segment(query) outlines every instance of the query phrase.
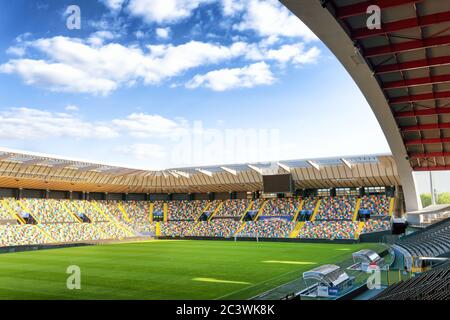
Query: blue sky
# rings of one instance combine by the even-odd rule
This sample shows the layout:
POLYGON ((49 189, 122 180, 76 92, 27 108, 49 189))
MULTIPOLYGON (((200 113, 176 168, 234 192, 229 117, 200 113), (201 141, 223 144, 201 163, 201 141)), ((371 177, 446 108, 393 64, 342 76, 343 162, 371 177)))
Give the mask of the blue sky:
POLYGON ((301 158, 390 152, 381 130, 370 108, 357 87, 341 65, 320 41, 295 17, 275 0, 132 0, 38 1, 16 0, 12 2, 0 1, 0 147, 10 148, 142 168, 155 169, 171 167, 301 158), (66 25, 68 5, 78 5, 81 10, 81 30, 69 30, 66 25))

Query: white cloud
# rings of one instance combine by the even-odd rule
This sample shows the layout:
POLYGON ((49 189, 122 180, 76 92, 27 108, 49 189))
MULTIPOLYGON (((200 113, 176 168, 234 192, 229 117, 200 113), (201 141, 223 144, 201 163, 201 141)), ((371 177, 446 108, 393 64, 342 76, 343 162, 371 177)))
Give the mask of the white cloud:
POLYGON ((103 3, 109 8, 114 11, 120 10, 122 7, 125 1, 126 0, 102 0, 103 3))
POLYGON ((306 51, 305 50, 304 45, 300 43, 301 44, 288 45, 284 45, 277 49, 272 49, 268 50, 265 54, 267 59, 276 60, 277 62, 284 63, 291 62, 296 65, 312 63, 316 62, 320 55, 320 51, 317 47, 313 47, 306 51))
POLYGON ((116 119, 112 121, 113 125, 121 130, 125 130, 132 136, 140 138, 159 137, 174 137, 183 134, 185 131, 182 124, 178 122, 165 118, 159 115, 150 115, 142 113, 133 113, 125 119, 116 119))
POLYGON ((232 16, 239 12, 241 12, 245 7, 245 1, 243 0, 221 0, 222 7, 224 15, 227 16, 232 16))
POLYGON ((139 30, 135 32, 135 35, 137 39, 143 39, 146 35, 146 33, 140 30, 139 30))
POLYGON ((239 31, 248 30, 253 30, 261 36, 273 36, 296 37, 300 37, 306 41, 317 40, 317 38, 310 29, 277 0, 249 0, 245 2, 246 8, 241 22, 234 27, 239 31))
POLYGON ((186 87, 191 89, 201 87, 209 88, 215 91, 223 91, 238 88, 250 88, 261 85, 271 85, 275 80, 275 78, 271 71, 269 66, 264 62, 260 62, 242 68, 222 69, 209 72, 203 75, 197 75, 190 81, 186 85, 186 87))
POLYGON ((11 60, 0 66, 0 73, 17 74, 21 76, 26 84, 41 86, 53 91, 90 93, 106 95, 115 90, 122 85, 130 85, 141 79, 147 84, 157 84, 166 79, 179 75, 186 70, 205 65, 218 63, 244 55, 246 43, 235 43, 230 46, 223 46, 204 42, 192 41, 177 46, 169 45, 150 45, 147 53, 139 48, 132 46, 128 47, 115 43, 111 43, 104 45, 91 45, 75 38, 55 37, 28 42, 28 46, 35 48, 46 56, 46 60, 19 59, 11 60))
POLYGON ((131 14, 143 18, 146 22, 150 23, 154 22, 159 23, 169 23, 176 22, 191 16, 194 10, 198 8, 201 4, 213 2, 210 0, 130 0, 128 7, 131 14))
POLYGON ((79 117, 76 112, 80 109, 74 105, 69 105, 65 107, 66 113, 52 112, 29 108, 16 108, 0 111, 0 138, 17 139, 41 139, 63 137, 69 137, 83 139, 88 139, 92 138, 101 139, 106 139, 124 137, 147 138, 178 138, 186 134, 189 130, 187 122, 182 119, 172 120, 156 114, 152 115, 143 113, 133 113, 125 117, 106 121, 86 121, 79 117))
POLYGON ((160 159, 164 159, 167 155, 163 147, 160 145, 154 144, 139 143, 131 145, 116 147, 114 151, 129 155, 139 160, 160 159))
POLYGON ((156 29, 156 33, 157 37, 161 39, 165 39, 169 38, 171 31, 170 27, 165 27, 167 28, 158 28, 156 29))
POLYGON ((249 60, 260 61, 274 61, 282 64, 291 63, 295 65, 299 65, 318 62, 317 61, 320 55, 320 50, 316 47, 312 47, 307 50, 303 43, 288 44, 282 45, 276 48, 270 48, 265 40, 263 40, 259 43, 245 44, 245 58, 249 60))
POLYGON ((7 54, 12 55, 18 56, 21 57, 25 55, 26 51, 26 49, 22 46, 10 46, 6 51, 7 54))
POLYGON ((16 73, 20 75, 28 85, 36 85, 46 87, 51 91, 64 92, 73 92, 90 93, 107 94, 117 88, 117 84, 112 80, 99 77, 93 77, 84 71, 62 63, 49 63, 45 61, 39 60, 21 59, 23 60, 12 60, 5 64, 0 66, 0 73, 16 73))
POLYGON ((2 124, 0 127, 0 138, 7 139, 39 139, 63 137, 82 138, 93 138, 100 139, 113 138, 118 136, 117 132, 109 126, 99 122, 87 122, 70 114, 62 113, 57 113, 27 108, 16 108, 0 112, 0 121, 2 124))
POLYGON ((88 39, 87 38, 87 42, 95 46, 101 46, 104 44, 105 40, 111 40, 119 36, 110 31, 106 31, 102 30, 103 31, 98 31, 90 35, 88 39))
POLYGON ((67 105, 65 108, 65 110, 71 112, 75 112, 79 111, 79 108, 75 105, 67 105))

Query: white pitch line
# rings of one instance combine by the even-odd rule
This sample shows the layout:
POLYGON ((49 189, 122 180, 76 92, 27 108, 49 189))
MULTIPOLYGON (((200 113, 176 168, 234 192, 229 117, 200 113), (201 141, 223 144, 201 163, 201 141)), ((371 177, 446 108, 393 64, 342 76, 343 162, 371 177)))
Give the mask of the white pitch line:
MULTIPOLYGON (((251 286, 246 287, 233 292, 227 294, 216 298, 214 298, 214 300, 218 300, 223 298, 248 289, 255 287, 264 283, 267 282, 277 279, 284 276, 295 272, 298 272, 302 269, 298 269, 298 270, 291 271, 280 275, 266 280, 262 281, 251 286)), ((271 289, 267 290, 270 291, 271 289)), ((294 280, 290 281, 291 282, 294 280)), ((260 295, 259 293, 258 295, 260 295)))

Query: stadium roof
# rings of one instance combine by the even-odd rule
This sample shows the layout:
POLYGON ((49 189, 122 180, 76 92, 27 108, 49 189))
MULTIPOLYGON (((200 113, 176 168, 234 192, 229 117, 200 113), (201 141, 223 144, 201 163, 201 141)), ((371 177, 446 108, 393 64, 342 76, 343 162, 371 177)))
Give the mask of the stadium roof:
POLYGON ((67 159, 39 154, 0 149, 0 186, 12 188, 97 192, 150 193, 194 193, 244 191, 253 191, 262 190, 262 175, 285 173, 291 173, 296 187, 300 189, 311 188, 381 186, 400 185, 396 164, 391 155, 370 155, 312 159, 278 161, 261 163, 252 163, 182 168, 171 168, 163 170, 148 170, 128 168, 76 160, 67 159))
POLYGON ((450 1, 443 0, 280 0, 298 17, 327 45, 347 70, 363 93, 377 118, 389 144, 398 167, 404 191, 408 211, 420 209, 420 201, 415 188, 415 182, 411 171, 450 170, 450 1), (377 5, 381 10, 381 25, 377 28, 368 28, 367 23, 373 12, 367 9, 372 5, 377 5))

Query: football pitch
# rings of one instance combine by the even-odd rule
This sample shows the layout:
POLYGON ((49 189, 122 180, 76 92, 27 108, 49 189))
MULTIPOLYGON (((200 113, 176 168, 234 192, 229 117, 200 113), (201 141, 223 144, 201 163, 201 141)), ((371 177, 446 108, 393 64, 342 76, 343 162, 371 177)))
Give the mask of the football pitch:
POLYGON ((199 241, 173 241, 167 240, 80 247, 0 254, 0 299, 156 299, 247 299, 290 281, 299 278, 302 272, 323 264, 338 262, 351 257, 352 252, 365 248, 377 248, 374 244, 324 244, 265 242, 199 241), (68 266, 79 266, 81 288, 77 290, 68 290, 66 281, 71 275, 66 273, 68 266))

